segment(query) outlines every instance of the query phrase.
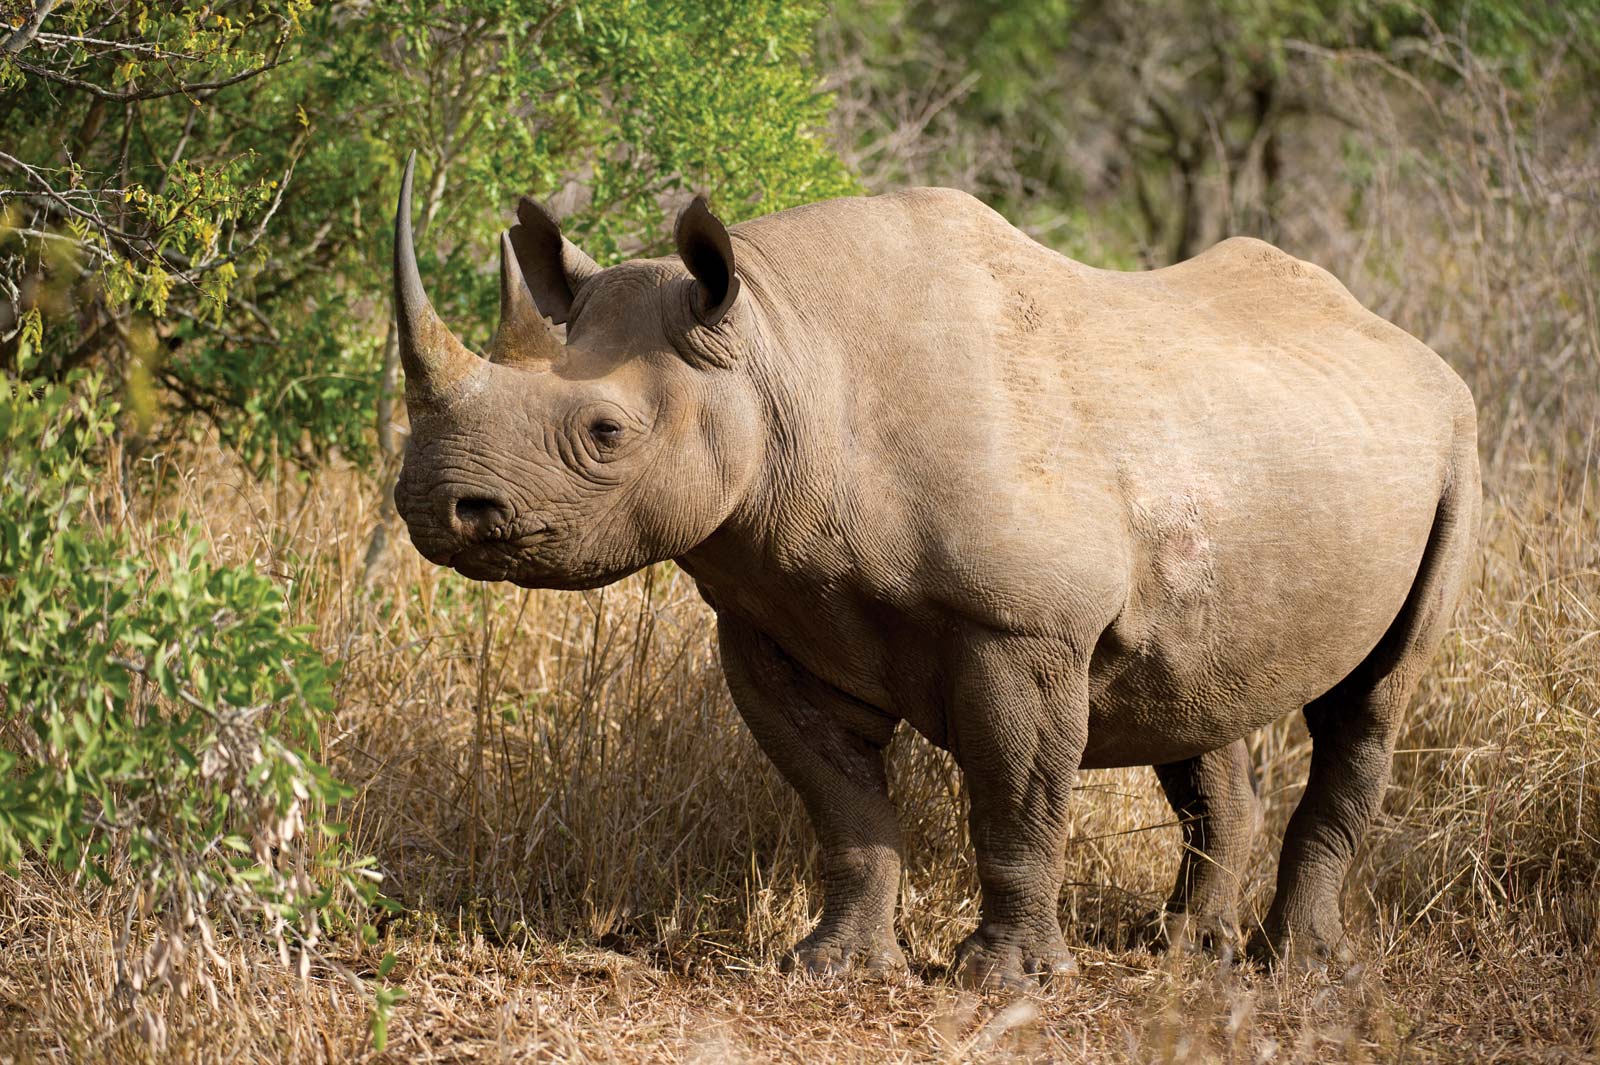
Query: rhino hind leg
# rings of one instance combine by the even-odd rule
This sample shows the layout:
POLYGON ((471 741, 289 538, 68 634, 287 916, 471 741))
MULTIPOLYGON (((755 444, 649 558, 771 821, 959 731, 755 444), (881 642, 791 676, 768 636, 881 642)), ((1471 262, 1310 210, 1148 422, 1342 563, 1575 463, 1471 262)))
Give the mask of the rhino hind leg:
POLYGON ((1314 744, 1306 790, 1286 830, 1273 903, 1248 948, 1257 961, 1313 968, 1352 960, 1353 953, 1341 919, 1339 900, 1347 873, 1387 787, 1398 728, 1424 669, 1442 637, 1465 580, 1476 537, 1480 497, 1476 454, 1467 440, 1437 511, 1429 540, 1407 600, 1385 636, 1356 670, 1302 711, 1314 744))
POLYGON ((1397 725, 1416 683, 1409 668, 1374 683, 1349 679, 1305 708, 1304 713, 1313 741, 1313 755, 1306 790, 1286 830, 1272 906, 1249 946, 1250 957, 1265 964, 1287 963, 1301 969, 1348 963, 1354 958, 1341 918, 1339 898, 1355 853, 1379 807, 1388 780, 1397 725))
POLYGON ((1246 744, 1240 739, 1226 747, 1184 761, 1155 766, 1155 772, 1182 827, 1183 849, 1175 884, 1160 920, 1157 945, 1176 951, 1196 949, 1228 956, 1239 943, 1237 908, 1241 882, 1261 816, 1246 744))

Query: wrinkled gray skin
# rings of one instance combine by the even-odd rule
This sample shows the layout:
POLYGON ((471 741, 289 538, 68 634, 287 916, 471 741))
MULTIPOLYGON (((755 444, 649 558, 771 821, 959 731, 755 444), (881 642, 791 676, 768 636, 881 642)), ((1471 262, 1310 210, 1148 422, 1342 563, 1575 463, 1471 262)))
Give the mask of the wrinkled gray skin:
POLYGON ((594 588, 667 558, 692 575, 715 611, 727 685, 760 745, 803 798, 824 851, 824 913, 792 958, 809 971, 905 965, 892 925, 903 848, 886 787, 882 751, 901 721, 952 753, 966 775, 982 898, 981 923, 958 951, 959 973, 972 984, 1013 984, 1073 967, 1057 918, 1069 797, 1079 769, 1152 764, 1184 827, 1185 847, 1164 923, 1178 943, 1235 935, 1237 882, 1258 816, 1243 737, 1288 712, 1302 710, 1315 744, 1308 784, 1284 838, 1275 899, 1251 945, 1258 956, 1317 963, 1347 954, 1338 901, 1343 878, 1385 790, 1398 722, 1463 585, 1480 506, 1473 400, 1460 379, 1426 346, 1362 308, 1331 275, 1256 240, 1232 239, 1183 264, 1142 274, 1094 270, 1039 246, 962 192, 924 189, 799 207, 725 230, 699 200, 678 219, 678 256, 598 269, 528 200, 503 249, 502 322, 487 362, 464 350, 428 307, 411 255, 408 199, 397 223, 396 287, 413 430, 395 498, 421 553, 470 577, 535 587, 594 588), (568 331, 558 342, 528 299, 568 331))

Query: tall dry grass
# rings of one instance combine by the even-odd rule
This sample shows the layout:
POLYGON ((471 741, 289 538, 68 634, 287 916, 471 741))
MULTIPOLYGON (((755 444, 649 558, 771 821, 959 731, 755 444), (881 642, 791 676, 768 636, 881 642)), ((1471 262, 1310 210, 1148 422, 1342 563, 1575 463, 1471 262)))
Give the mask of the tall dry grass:
MULTIPOLYGON (((1600 1056, 1600 451, 1600 330, 1596 286, 1600 145, 1537 86, 1518 97, 1442 40, 1445 58, 1463 65, 1458 86, 1423 94, 1367 57, 1318 58, 1362 119, 1369 167, 1357 198, 1339 171, 1311 175, 1290 202, 1285 245, 1334 269, 1363 299, 1441 350, 1473 383, 1482 410, 1487 492, 1481 571, 1404 727, 1388 799, 1346 891, 1345 909, 1365 951, 1360 967, 1322 977, 1269 976, 1144 952, 1139 921, 1163 899, 1177 862, 1177 831, 1148 769, 1088 774, 1080 791, 1061 913, 1071 942, 1083 945, 1081 978, 1030 1002, 960 996, 940 980, 954 945, 977 918, 960 780, 949 759, 907 734, 892 747, 892 786, 908 832, 900 932, 918 972, 911 983, 817 983, 777 976, 772 964, 816 916, 815 846, 799 805, 739 724, 716 669, 707 613, 687 579, 668 564, 596 593, 526 592, 474 585, 429 566, 402 544, 371 574, 362 561, 383 489, 357 469, 254 479, 210 448, 147 458, 129 498, 160 480, 164 509, 187 509, 223 555, 263 566, 291 587, 297 611, 345 668, 325 753, 360 790, 345 812, 409 915, 384 927, 411 998, 396 1014, 388 1060, 746 1059, 1195 1061, 1572 1060, 1600 1056)), ((345 985, 319 972, 302 983, 247 941, 223 944, 230 966, 219 1003, 166 998, 167 1041, 157 1049, 128 1027, 113 999, 106 917, 114 901, 32 869, 0 882, 0 1060, 353 1060, 368 1053, 362 1008, 345 985)), ((1265 910, 1278 841, 1304 781, 1310 745, 1298 720, 1284 720, 1252 739, 1267 819, 1249 870, 1247 913, 1265 910)), ((376 954, 350 943, 350 964, 371 966, 376 954)))

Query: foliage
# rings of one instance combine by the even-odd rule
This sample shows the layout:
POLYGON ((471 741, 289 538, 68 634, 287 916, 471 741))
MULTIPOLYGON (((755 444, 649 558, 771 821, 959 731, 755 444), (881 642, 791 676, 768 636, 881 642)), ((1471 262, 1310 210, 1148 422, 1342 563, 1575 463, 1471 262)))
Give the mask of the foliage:
MULTIPOLYGON (((39 306, 46 316, 36 369, 56 379, 79 365, 104 364, 131 386, 132 407, 151 411, 160 399, 208 416, 222 437, 259 465, 276 453, 309 461, 335 448, 358 460, 368 453, 384 355, 389 217, 401 159, 414 146, 423 156, 424 266, 436 301, 469 338, 485 340, 493 325, 492 238, 520 194, 556 195, 573 232, 602 263, 661 244, 669 205, 691 188, 706 190, 730 220, 852 190, 852 181, 821 136, 829 100, 817 90, 809 52, 820 3, 659 0, 448 0, 351 0, 313 6, 305 0, 242 0, 192 7, 123 0, 84 0, 49 16, 42 31, 0 69, 0 222, 0 335, 14 343, 20 308, 39 306)), ((163 432, 186 427, 182 418, 154 423, 163 432)))
POLYGON ((31 361, 12 351, 13 369, 25 378, 36 372, 58 380, 83 365, 105 364, 127 385, 134 410, 150 412, 157 384, 171 390, 192 410, 213 412, 241 378, 219 371, 216 352, 241 335, 241 321, 224 319, 230 303, 247 312, 252 305, 240 282, 256 274, 269 249, 268 235, 304 140, 288 136, 278 150, 264 156, 238 138, 268 116, 229 114, 254 83, 289 60, 310 0, 250 0, 209 6, 160 4, 134 0, 99 0, 60 6, 45 18, 38 33, 0 61, 0 173, 0 337, 30 308, 43 312, 45 329, 31 361))
POLYGON ((254 567, 216 565, 194 533, 180 526, 161 531, 151 549, 139 550, 106 512, 120 502, 96 497, 116 408, 98 402, 98 382, 79 376, 72 382, 29 388, 0 377, 0 737, 0 868, 37 856, 78 877, 135 885, 118 942, 126 991, 184 980, 184 954, 215 956, 212 922, 255 919, 286 960, 292 948, 309 966, 326 920, 346 925, 376 900, 376 875, 337 841, 337 827, 320 823, 328 805, 350 794, 316 758, 319 723, 333 708, 332 673, 303 630, 287 625, 283 592, 254 567), (162 927, 146 950, 136 943, 135 917, 155 914, 162 927))

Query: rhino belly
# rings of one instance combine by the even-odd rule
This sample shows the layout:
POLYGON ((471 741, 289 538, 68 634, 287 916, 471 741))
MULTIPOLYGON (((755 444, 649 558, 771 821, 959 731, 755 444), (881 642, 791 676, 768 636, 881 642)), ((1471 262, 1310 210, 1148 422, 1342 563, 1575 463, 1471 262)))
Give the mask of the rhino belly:
POLYGON ((1092 662, 1090 733, 1083 764, 1087 767, 1157 764, 1188 758, 1226 745, 1325 693, 1360 665, 1399 615, 1418 572, 1432 525, 1437 496, 1431 472, 1417 468, 1413 484, 1394 505, 1379 508, 1358 492, 1345 501, 1325 499, 1313 515, 1263 513, 1260 518, 1157 541, 1148 551, 1128 607, 1102 638, 1092 662))

